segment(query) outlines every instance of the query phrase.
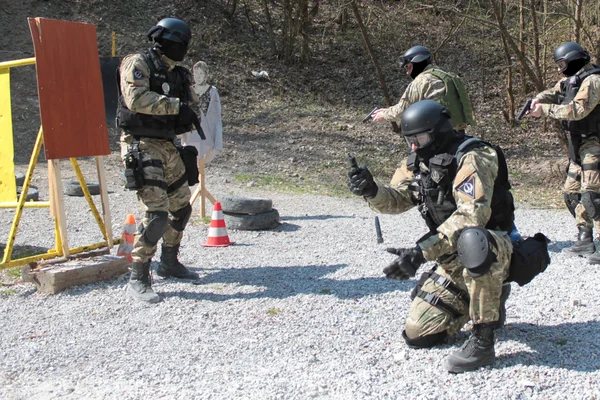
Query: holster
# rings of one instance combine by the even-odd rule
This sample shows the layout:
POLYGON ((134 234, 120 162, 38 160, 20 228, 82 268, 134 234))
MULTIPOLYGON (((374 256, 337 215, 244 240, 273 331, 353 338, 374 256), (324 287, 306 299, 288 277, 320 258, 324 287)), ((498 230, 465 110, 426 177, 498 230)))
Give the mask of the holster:
POLYGON ((182 147, 178 147, 179 154, 182 159, 184 164, 189 186, 195 185, 200 182, 198 178, 199 172, 197 162, 198 151, 195 146, 184 146, 182 147))
POLYGON ((125 188, 129 190, 138 190, 143 187, 145 182, 141 154, 139 150, 139 144, 135 142, 129 147, 129 151, 125 154, 125 175, 126 181, 125 188))

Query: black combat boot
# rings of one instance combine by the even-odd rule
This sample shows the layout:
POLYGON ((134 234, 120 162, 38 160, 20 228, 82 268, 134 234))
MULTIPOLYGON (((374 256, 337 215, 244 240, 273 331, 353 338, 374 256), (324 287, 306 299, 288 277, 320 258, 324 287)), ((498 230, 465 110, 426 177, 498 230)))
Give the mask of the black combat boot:
POLYGON ((593 264, 600 264, 600 249, 598 250, 597 250, 592 254, 587 257, 588 263, 593 264))
POLYGON ((503 328, 505 323, 506 317, 506 302, 511 292, 511 286, 510 282, 503 283, 502 290, 500 299, 499 318, 496 324, 495 329, 499 329, 503 328))
POLYGON ((192 280, 200 278, 198 274, 189 270, 189 269, 179 262, 177 258, 180 246, 168 247, 163 245, 162 248, 161 261, 159 266, 156 271, 158 275, 164 278, 172 277, 182 279, 188 279, 192 280))
POLYGON ((496 323, 480 324, 473 325, 471 336, 463 345, 459 351, 452 354, 445 359, 445 366, 448 371, 452 373, 460 373, 468 371, 472 371, 484 366, 493 364, 495 360, 494 339, 494 328, 496 323))
POLYGON ((150 262, 145 263, 135 262, 131 266, 131 273, 129 282, 126 290, 127 296, 137 301, 151 303, 156 303, 160 301, 160 297, 154 292, 151 286, 150 269, 150 262))
POLYGON ((592 233, 592 228, 584 227, 578 227, 579 232, 577 240, 573 245, 573 246, 563 249, 563 252, 572 255, 591 255, 595 250, 592 233))

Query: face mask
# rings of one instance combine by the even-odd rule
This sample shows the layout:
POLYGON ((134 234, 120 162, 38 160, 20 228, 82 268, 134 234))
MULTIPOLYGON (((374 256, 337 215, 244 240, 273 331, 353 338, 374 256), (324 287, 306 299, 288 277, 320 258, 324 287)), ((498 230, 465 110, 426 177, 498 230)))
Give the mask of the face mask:
POLYGON ((182 42, 176 42, 162 39, 159 44, 161 50, 165 56, 174 61, 182 61, 185 56, 187 52, 187 44, 182 42))

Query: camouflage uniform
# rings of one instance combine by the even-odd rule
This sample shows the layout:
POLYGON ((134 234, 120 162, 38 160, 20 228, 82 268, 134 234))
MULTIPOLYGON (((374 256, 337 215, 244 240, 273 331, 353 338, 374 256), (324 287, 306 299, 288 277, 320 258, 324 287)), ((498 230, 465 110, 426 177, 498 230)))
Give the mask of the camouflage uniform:
MULTIPOLYGON (((164 139, 145 137, 139 137, 139 148, 145 165, 143 170, 145 180, 159 182, 161 186, 153 185, 145 185, 137 191, 137 196, 146 213, 142 222, 142 226, 148 226, 148 212, 170 212, 170 221, 162 237, 164 246, 174 247, 179 245, 184 233, 173 228, 173 223, 178 221, 178 217, 172 215, 188 206, 191 196, 185 173, 185 167, 178 151, 173 142, 172 138, 164 139)), ((150 90, 150 69, 142 54, 133 54, 124 58, 120 67, 120 86, 123 99, 127 108, 136 113, 155 115, 178 115, 180 108, 181 99, 156 92, 150 90)), ((156 244, 152 245, 145 243, 143 236, 138 232, 135 237, 134 249, 132 253, 133 261, 143 263, 150 262, 157 249, 156 244)), ((127 153, 134 137, 130 134, 122 130, 121 141, 121 154, 123 158, 127 153)), ((170 72, 175 68, 175 62, 162 55, 162 60, 170 72)), ((190 105, 197 104, 198 100, 194 91, 189 86, 190 105)))
MULTIPOLYGON (((584 79, 574 99, 567 104, 560 104, 560 97, 562 93, 561 86, 569 77, 564 77, 552 88, 542 92, 536 96, 542 105, 542 116, 564 121, 578 121, 588 116, 600 103, 600 75, 591 75, 584 79)), ((566 197, 579 194, 588 191, 600 193, 600 172, 598 167, 600 160, 600 140, 598 136, 593 135, 583 139, 577 153, 579 160, 574 160, 571 156, 563 191, 566 197)), ((573 211, 578 227, 593 228, 600 233, 600 220, 592 220, 580 202, 573 211)), ((590 71, 594 66, 589 63, 583 67, 581 71, 590 71)))
MULTIPOLYGON (((397 104, 382 111, 382 114, 385 120, 391 122, 400 122, 403 111, 411 105, 419 101, 427 99, 438 101, 446 94, 446 86, 443 80, 435 76, 431 72, 432 69, 439 69, 429 64, 408 86, 397 104)), ((453 127, 458 130, 465 130, 468 123, 459 123, 453 127)), ((459 105, 461 100, 456 99, 459 105)))
MULTIPOLYGON (((468 293, 471 301, 467 304, 430 277, 424 283, 421 290, 437 295, 447 304, 453 307, 459 315, 454 316, 430 304, 419 297, 415 297, 406 319, 406 334, 410 339, 443 332, 452 335, 459 331, 470 318, 474 324, 492 323, 499 320, 500 297, 503 283, 508 277, 513 244, 506 231, 490 231, 497 245, 491 249, 497 257, 489 271, 479 278, 472 278, 458 260, 456 254, 457 241, 462 230, 467 227, 486 227, 492 214, 491 201, 495 182, 498 172, 498 157, 494 149, 486 145, 467 152, 459 161, 457 171, 452 183, 452 195, 456 203, 456 210, 440 225, 432 236, 418 243, 426 260, 436 262, 435 273, 451 281, 463 291, 468 293)), ((405 212, 418 204, 411 183, 414 177, 404 161, 402 166, 397 170, 390 185, 379 185, 376 197, 367 200, 371 208, 377 212, 395 214, 405 212)))

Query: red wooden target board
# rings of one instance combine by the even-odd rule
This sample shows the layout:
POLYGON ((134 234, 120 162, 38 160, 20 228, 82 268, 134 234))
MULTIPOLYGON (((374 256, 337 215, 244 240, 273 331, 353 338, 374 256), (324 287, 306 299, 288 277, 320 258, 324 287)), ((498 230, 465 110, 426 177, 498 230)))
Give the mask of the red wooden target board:
POLYGON ((41 18, 28 18, 35 51, 38 91, 46 159, 56 159, 106 155, 110 154, 110 149, 106 122, 103 89, 95 27, 91 24, 41 18))

